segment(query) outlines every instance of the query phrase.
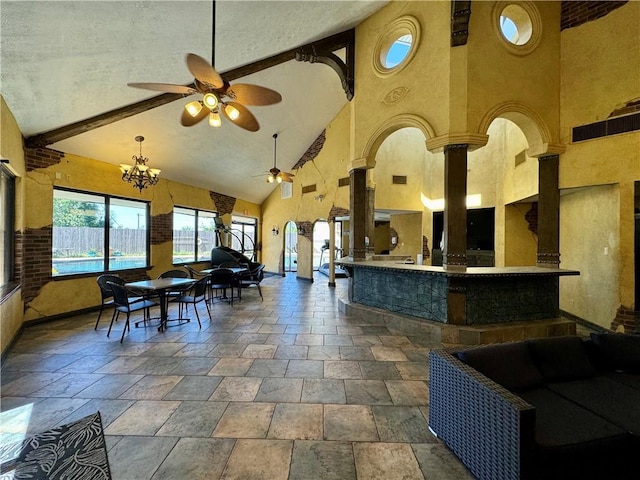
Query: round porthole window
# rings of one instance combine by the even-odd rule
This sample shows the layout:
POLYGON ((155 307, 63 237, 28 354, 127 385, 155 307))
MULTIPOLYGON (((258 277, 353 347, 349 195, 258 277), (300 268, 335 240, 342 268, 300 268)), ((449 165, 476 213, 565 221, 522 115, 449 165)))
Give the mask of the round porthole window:
POLYGON ((376 73, 380 76, 385 76, 396 73, 404 68, 410 61, 415 53, 419 41, 420 31, 418 22, 415 18, 407 16, 398 19, 389 25, 385 30, 384 34, 379 38, 374 51, 374 56, 373 67, 376 73))
POLYGON ((504 44, 514 53, 522 55, 530 53, 537 45, 541 36, 541 22, 537 9, 532 2, 522 2, 517 4, 505 2, 498 2, 495 7, 494 16, 495 25, 504 44))

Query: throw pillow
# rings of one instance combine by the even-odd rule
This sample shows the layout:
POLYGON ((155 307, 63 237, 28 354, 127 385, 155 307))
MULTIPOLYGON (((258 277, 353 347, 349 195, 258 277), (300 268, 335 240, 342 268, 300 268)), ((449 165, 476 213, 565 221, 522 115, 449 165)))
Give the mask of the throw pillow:
POLYGON ((525 341, 529 346, 533 359, 546 381, 550 382, 589 378, 595 375, 596 370, 589 359, 582 339, 578 336, 563 336, 534 339, 525 341))
POLYGON ((626 372, 635 373, 640 373, 640 335, 608 333, 591 333, 591 339, 597 350, 601 359, 609 368, 626 372))

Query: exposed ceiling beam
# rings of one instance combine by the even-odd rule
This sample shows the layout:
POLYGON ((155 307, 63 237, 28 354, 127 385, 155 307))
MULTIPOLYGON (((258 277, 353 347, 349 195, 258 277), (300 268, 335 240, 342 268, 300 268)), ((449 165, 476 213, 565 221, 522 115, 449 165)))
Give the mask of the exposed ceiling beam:
MULTIPOLYGON (((29 148, 42 148, 57 142, 124 119, 170 103, 179 99, 184 98, 184 94, 165 93, 122 107, 64 126, 34 135, 25 139, 25 146, 29 148)), ((319 51, 332 52, 345 48, 353 50, 354 36, 354 29, 350 30, 316 41, 292 49, 222 73, 223 78, 229 82, 267 69, 295 59, 296 53, 314 48, 319 51)))

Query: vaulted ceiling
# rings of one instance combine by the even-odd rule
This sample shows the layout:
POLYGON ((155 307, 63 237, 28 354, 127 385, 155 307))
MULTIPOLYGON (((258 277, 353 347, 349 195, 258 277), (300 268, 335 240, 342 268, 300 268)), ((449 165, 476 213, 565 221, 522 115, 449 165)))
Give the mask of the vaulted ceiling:
POLYGON ((131 156, 140 152, 134 137, 144 135, 143 152, 152 167, 163 169, 161 177, 258 203, 262 202, 275 187, 265 182, 266 171, 273 166, 273 133, 278 133, 278 168, 289 170, 348 101, 337 72, 325 64, 288 60, 244 77, 243 67, 348 30, 385 5, 384 1, 132 1, 1 1, 0 90, 27 141, 71 125, 86 125, 46 146, 57 150, 115 164, 131 163, 131 156), (243 75, 230 83, 254 83, 281 92, 283 102, 270 106, 249 107, 261 126, 259 132, 248 132, 224 120, 221 128, 213 129, 204 121, 192 127, 183 127, 179 122, 184 105, 194 97, 179 98, 165 104, 95 128, 94 121, 102 115, 113 119, 116 111, 131 112, 131 106, 156 97, 159 93, 127 87, 130 82, 189 84, 194 81, 185 63, 186 53, 194 53, 214 62, 218 72, 243 75), (215 39, 211 34, 215 4, 215 39))

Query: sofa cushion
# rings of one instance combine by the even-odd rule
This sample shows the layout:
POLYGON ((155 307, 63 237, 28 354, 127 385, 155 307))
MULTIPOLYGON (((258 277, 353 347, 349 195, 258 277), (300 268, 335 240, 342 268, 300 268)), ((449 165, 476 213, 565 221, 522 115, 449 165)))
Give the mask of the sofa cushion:
POLYGON ((567 380, 588 378, 594 376, 597 371, 589 359, 581 338, 577 336, 564 336, 562 337, 552 337, 529 340, 525 342, 529 347, 535 364, 543 375, 545 382, 563 381, 567 380))
POLYGON ((640 335, 621 334, 611 333, 591 333, 591 340, 597 348, 600 360, 609 368, 622 371, 629 372, 640 373, 640 335))
POLYGON ((621 372, 608 372, 602 375, 612 380, 626 385, 640 392, 640 374, 636 374, 621 372))
POLYGON ((594 445, 601 441, 623 437, 627 432, 622 428, 614 424, 567 399, 547 388, 540 387, 518 395, 527 402, 536 407, 536 415, 535 438, 538 445, 547 448, 567 447, 585 445, 594 445))
POLYGON ((533 362, 528 347, 522 342, 492 345, 458 352, 458 358, 487 377, 511 391, 520 392, 539 386, 543 384, 543 377, 533 362))
POLYGON ((549 384, 548 388, 569 400, 592 412, 632 434, 640 435, 640 391, 606 376, 599 375, 592 378, 567 382, 549 384))

